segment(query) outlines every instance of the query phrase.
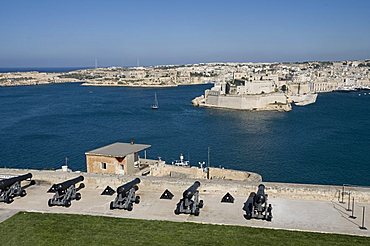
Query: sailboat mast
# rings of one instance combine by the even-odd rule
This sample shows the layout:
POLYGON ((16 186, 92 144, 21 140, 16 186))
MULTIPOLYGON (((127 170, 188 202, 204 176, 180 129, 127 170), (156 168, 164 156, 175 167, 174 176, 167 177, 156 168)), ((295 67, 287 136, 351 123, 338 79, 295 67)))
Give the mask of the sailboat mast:
POLYGON ((155 91, 154 105, 153 103, 152 108, 153 109, 158 109, 158 104, 157 95, 155 91))

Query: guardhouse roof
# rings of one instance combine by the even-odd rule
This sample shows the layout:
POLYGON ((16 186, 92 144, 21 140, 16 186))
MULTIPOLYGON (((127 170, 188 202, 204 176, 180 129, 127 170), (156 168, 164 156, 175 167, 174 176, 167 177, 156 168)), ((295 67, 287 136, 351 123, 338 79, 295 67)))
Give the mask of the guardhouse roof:
POLYGON ((148 148, 152 146, 151 145, 139 144, 123 143, 117 142, 100 148, 89 151, 84 154, 89 155, 87 154, 105 156, 116 157, 124 157, 130 154, 139 152, 148 148))

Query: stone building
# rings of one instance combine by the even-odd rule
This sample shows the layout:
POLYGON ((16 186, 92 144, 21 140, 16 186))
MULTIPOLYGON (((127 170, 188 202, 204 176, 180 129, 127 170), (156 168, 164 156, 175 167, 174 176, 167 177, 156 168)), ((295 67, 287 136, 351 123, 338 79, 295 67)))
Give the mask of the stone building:
POLYGON ((131 143, 121 143, 117 142, 94 150, 89 151, 85 153, 86 157, 87 173, 102 173, 111 174, 130 175, 135 173, 140 170, 140 165, 139 152, 143 151, 152 146, 148 145, 131 143))

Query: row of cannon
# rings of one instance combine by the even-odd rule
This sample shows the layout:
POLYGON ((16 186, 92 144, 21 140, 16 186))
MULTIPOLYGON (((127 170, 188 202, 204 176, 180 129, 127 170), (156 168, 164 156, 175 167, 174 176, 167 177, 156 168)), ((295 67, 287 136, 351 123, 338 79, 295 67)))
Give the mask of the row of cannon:
MULTIPOLYGON (((49 207, 56 206, 70 207, 73 200, 81 200, 81 195, 80 190, 86 186, 82 183, 84 176, 78 176, 78 177, 59 183, 52 185, 47 192, 55 194, 48 202, 49 207)), ((140 204, 140 196, 135 195, 139 188, 138 186, 141 181, 138 177, 120 186, 115 190, 108 186, 104 190, 101 195, 112 195, 117 192, 116 198, 110 204, 110 209, 123 209, 129 211, 133 211, 133 204, 140 204)), ((267 203, 268 196, 265 192, 265 186, 260 183, 256 193, 252 191, 244 204, 243 210, 245 211, 244 217, 248 220, 253 218, 271 221, 272 217, 272 205, 267 203)), ((22 175, 0 180, 0 202, 12 203, 15 197, 22 197, 27 194, 25 189, 30 186, 36 184, 32 177, 32 173, 22 175), (30 181, 27 185, 21 187, 21 181, 30 181)), ((204 205, 204 201, 200 199, 199 188, 201 184, 199 181, 195 181, 190 187, 183 192, 182 197, 176 206, 174 211, 175 215, 184 214, 199 216, 200 212, 204 205)), ((172 199, 174 195, 169 190, 165 190, 159 199, 172 199)), ((220 202, 233 203, 234 199, 229 192, 221 200, 220 202)))

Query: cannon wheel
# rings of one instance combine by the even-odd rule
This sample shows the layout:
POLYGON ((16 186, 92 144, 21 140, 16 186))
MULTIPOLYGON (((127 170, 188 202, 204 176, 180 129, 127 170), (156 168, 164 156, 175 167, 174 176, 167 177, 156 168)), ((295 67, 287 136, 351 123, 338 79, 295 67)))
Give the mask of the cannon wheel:
POLYGON ((81 194, 80 193, 76 193, 76 198, 75 198, 77 201, 81 199, 81 194))
POLYGON ((139 204, 140 202, 140 196, 136 196, 135 200, 135 204, 139 204))
POLYGON ((133 209, 133 204, 131 203, 129 203, 127 209, 128 211, 132 211, 133 209))
POLYGON ((25 190, 22 190, 20 194, 21 197, 27 196, 25 195, 27 194, 25 190))
POLYGON ((9 204, 13 202, 15 200, 13 198, 9 197, 4 201, 8 204, 9 204))
POLYGON ((198 207, 201 208, 203 208, 204 203, 203 200, 200 200, 198 207))
POLYGON ((114 208, 114 204, 112 200, 110 203, 110 209, 113 210, 114 208))
POLYGON ((53 206, 52 201, 52 199, 49 199, 48 202, 48 206, 51 207, 53 206))
POLYGON ((65 203, 65 207, 67 207, 67 208, 71 206, 71 201, 67 200, 65 203))
POLYGON ((177 207, 174 211, 175 214, 178 215, 180 214, 180 212, 178 208, 177 207))
POLYGON ((244 215, 244 217, 246 220, 250 220, 252 217, 252 215, 247 213, 244 215))
POLYGON ((194 212, 195 217, 196 216, 199 216, 200 212, 198 207, 194 212))

